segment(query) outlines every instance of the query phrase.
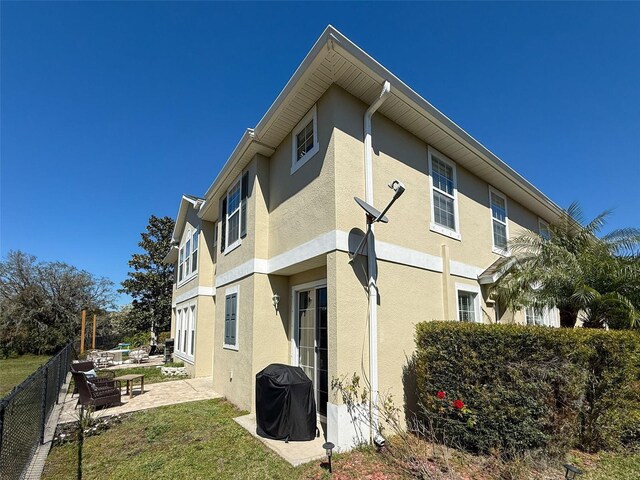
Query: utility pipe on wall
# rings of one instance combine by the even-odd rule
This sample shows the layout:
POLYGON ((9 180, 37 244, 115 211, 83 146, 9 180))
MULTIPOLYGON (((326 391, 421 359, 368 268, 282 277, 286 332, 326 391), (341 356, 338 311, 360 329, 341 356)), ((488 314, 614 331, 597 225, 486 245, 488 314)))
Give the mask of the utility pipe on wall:
MULTIPOLYGON (((377 307, 377 287, 376 282, 377 274, 374 229, 374 224, 370 225, 370 237, 367 243, 368 296, 369 332, 369 371, 371 390, 371 401, 374 406, 371 410, 374 435, 378 432, 378 418, 376 408, 378 401, 378 384, 377 307)), ((371 131, 371 120, 373 115, 386 99, 390 91, 390 82, 385 80, 380 96, 367 110, 364 116, 364 157, 365 179, 365 201, 370 205, 374 205, 373 192, 372 136, 371 131)))

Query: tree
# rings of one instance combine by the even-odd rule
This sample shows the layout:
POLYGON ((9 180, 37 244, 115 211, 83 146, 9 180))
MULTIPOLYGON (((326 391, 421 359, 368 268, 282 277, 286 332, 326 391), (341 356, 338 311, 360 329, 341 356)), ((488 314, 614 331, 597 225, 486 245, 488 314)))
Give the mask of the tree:
POLYGON ((35 256, 18 251, 10 251, 5 259, 0 264, 0 342, 3 355, 10 352, 23 353, 53 353, 71 339, 77 338, 80 331, 80 311, 85 308, 92 312, 101 312, 113 305, 114 294, 112 282, 105 278, 100 278, 62 262, 38 262, 35 256))
POLYGON ((561 326, 573 328, 579 318, 585 327, 601 328, 605 326, 639 326, 640 319, 640 228, 623 228, 602 236, 598 236, 611 212, 605 211, 588 223, 584 223, 580 207, 575 202, 564 213, 559 221, 549 226, 549 236, 544 236, 531 232, 526 232, 510 241, 510 247, 515 261, 505 265, 502 276, 493 288, 493 294, 500 305, 513 310, 529 307, 537 309, 558 307, 560 313, 561 326))
POLYGON ((127 320, 133 330, 138 332, 151 330, 156 337, 159 332, 169 329, 171 314, 172 287, 174 276, 174 267, 163 263, 164 258, 171 248, 172 236, 174 225, 173 219, 169 217, 158 217, 152 215, 138 245, 145 252, 132 254, 129 265, 133 270, 128 273, 128 278, 122 282, 121 292, 129 294, 133 299, 131 312, 127 316, 127 320))

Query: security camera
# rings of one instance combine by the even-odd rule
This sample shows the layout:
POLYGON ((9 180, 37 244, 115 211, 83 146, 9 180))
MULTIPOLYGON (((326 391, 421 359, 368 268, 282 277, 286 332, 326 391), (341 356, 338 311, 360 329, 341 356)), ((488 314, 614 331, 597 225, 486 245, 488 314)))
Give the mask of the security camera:
POLYGON ((374 436, 373 441, 376 447, 379 448, 383 448, 386 444, 386 440, 383 436, 378 433, 374 436))
POLYGON ((405 187, 403 183, 398 180, 394 180, 390 185, 389 183, 389 187, 395 191, 394 198, 395 199, 399 198, 404 192, 405 191, 405 187))

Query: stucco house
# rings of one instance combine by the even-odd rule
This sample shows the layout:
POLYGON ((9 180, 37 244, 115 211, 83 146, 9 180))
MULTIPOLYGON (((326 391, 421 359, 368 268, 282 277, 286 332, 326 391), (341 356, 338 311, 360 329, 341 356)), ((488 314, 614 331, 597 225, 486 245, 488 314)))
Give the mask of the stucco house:
POLYGON ((200 197, 185 195, 181 199, 173 237, 174 245, 164 261, 176 264, 171 334, 175 339, 175 357, 185 363, 191 376, 210 377, 216 390, 242 409, 254 411, 254 375, 270 363, 299 364, 315 383, 318 411, 326 427, 328 440, 345 449, 353 441, 353 427, 345 406, 329 386, 332 378, 355 373, 368 378, 374 391, 392 392, 397 399, 403 399, 402 369, 414 348, 414 324, 426 320, 559 324, 556 312, 505 312, 487 297, 487 286, 496 280, 496 263, 508 258, 507 239, 526 229, 543 232, 562 210, 534 186, 333 27, 328 26, 257 126, 244 134, 208 190, 200 197), (403 183, 405 191, 388 212, 389 223, 378 223, 361 255, 350 257, 367 229, 367 218, 354 196, 382 210, 395 193, 387 186, 396 179, 403 183))

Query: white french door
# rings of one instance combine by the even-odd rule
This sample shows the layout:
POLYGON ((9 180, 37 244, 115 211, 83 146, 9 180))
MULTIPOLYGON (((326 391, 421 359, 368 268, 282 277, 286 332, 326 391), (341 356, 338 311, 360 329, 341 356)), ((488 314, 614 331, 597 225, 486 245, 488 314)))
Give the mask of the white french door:
POLYGON ((315 396, 318 414, 322 417, 326 417, 326 409, 328 398, 328 347, 327 324, 327 292, 326 285, 294 287, 294 338, 293 363, 301 367, 312 381, 315 389, 315 396))

